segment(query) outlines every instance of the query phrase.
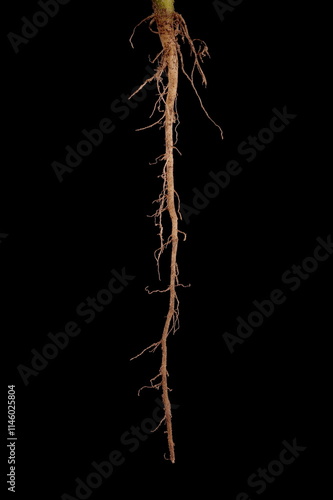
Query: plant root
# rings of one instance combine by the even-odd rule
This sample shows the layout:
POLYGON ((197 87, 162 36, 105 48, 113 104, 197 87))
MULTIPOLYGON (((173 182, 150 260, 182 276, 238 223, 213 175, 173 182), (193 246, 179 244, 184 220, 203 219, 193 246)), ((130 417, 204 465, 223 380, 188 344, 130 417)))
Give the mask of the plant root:
POLYGON ((171 406, 169 396, 167 361, 167 339, 170 334, 175 334, 179 327, 179 302, 176 291, 177 287, 184 286, 179 281, 179 271, 177 261, 177 255, 180 232, 186 240, 186 234, 178 229, 178 222, 181 218, 179 197, 175 190, 174 181, 174 152, 178 137, 177 129, 179 122, 177 107, 178 73, 180 69, 190 82, 199 101, 201 107, 209 119, 219 130, 223 139, 223 132, 221 128, 208 114, 197 91, 194 81, 194 74, 196 69, 206 87, 207 81, 201 66, 205 56, 209 56, 208 47, 203 41, 199 40, 201 46, 196 50, 194 43, 190 36, 184 18, 178 13, 159 8, 154 3, 154 13, 143 20, 134 28, 130 41, 131 45, 136 27, 149 19, 149 27, 152 32, 158 34, 162 45, 162 51, 152 60, 158 64, 154 74, 143 82, 130 97, 131 98, 149 83, 155 80, 157 88, 157 98, 150 118, 158 111, 161 115, 159 119, 152 124, 137 130, 144 130, 157 125, 164 129, 165 139, 165 153, 156 158, 155 163, 163 160, 164 164, 161 176, 163 183, 162 190, 157 200, 158 208, 152 216, 155 224, 158 228, 160 246, 154 253, 157 266, 159 280, 161 280, 160 269, 160 257, 167 247, 171 246, 171 255, 169 285, 165 290, 146 291, 150 293, 169 293, 169 304, 161 338, 158 342, 153 343, 131 359, 136 359, 147 351, 154 352, 160 347, 162 356, 160 369, 158 374, 150 380, 150 385, 142 387, 139 392, 144 388, 162 389, 162 397, 165 414, 158 427, 165 422, 169 453, 169 461, 175 462, 175 448, 173 437, 171 406), (189 44, 191 54, 194 58, 193 66, 190 75, 186 72, 179 39, 189 44), (163 216, 166 211, 169 215, 171 226, 170 235, 165 240, 163 226, 163 216), (151 27, 155 23, 157 31, 151 27))

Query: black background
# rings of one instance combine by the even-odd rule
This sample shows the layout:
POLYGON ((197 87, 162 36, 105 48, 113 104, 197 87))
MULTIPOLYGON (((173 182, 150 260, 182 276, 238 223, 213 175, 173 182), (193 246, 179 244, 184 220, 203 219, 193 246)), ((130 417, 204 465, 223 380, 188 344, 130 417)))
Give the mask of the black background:
MULTIPOLYGON (((202 487, 206 497, 235 499, 240 492, 247 492, 250 498, 299 498, 311 490, 319 497, 325 433, 322 423, 325 406, 323 355, 331 325, 332 293, 328 289, 332 260, 325 261, 294 293, 280 280, 284 272, 313 254, 318 236, 326 239, 332 231, 329 202, 329 164, 322 156, 326 126, 319 116, 323 93, 310 80, 321 64, 307 26, 317 29, 324 14, 318 9, 304 9, 304 2, 244 1, 221 20, 212 2, 177 2, 176 8, 185 18, 192 37, 206 40, 212 57, 203 63, 209 86, 205 89, 196 77, 197 88, 210 115, 223 127, 225 139, 221 142, 218 130, 207 120, 185 76, 180 77, 178 108, 180 118, 178 147, 183 156, 176 155, 176 187, 183 203, 193 206, 193 187, 203 192, 211 171, 220 172, 230 160, 238 160, 243 170, 201 210, 179 225, 188 238, 180 247, 179 262, 181 282, 192 287, 179 289, 181 330, 169 340, 170 399, 179 406, 174 412, 175 465, 163 460, 168 447, 162 428, 147 438, 133 454, 120 440, 123 433, 152 416, 159 394, 154 390, 136 391, 158 372, 160 351, 130 362, 130 358, 160 337, 167 308, 167 295, 148 295, 145 290, 167 285, 158 283, 153 253, 159 242, 151 215, 161 187, 159 176, 162 164, 150 165, 163 151, 163 131, 157 127, 139 132, 135 130, 148 124, 156 96, 153 91, 123 121, 109 106, 144 80, 149 61, 161 48, 146 23, 138 28, 132 50, 129 40, 133 27, 152 12, 150 2, 80 2, 73 0, 16 53, 7 38, 8 32, 21 33, 23 15, 30 19, 40 9, 36 1, 5 2, 3 115, 4 133, 0 210, 2 239, 0 245, 1 333, 5 343, 2 354, 7 366, 2 395, 4 402, 8 384, 16 384, 17 412, 17 498, 59 499, 65 493, 75 496, 75 478, 85 480, 93 470, 91 463, 105 461, 112 450, 120 450, 126 459, 90 496, 95 499, 136 494, 151 498, 191 495, 202 487), (287 300, 231 354, 222 335, 236 332, 237 316, 247 317, 254 308, 252 301, 267 299, 275 288, 283 289, 287 300), (111 118, 116 129, 59 183, 51 163, 65 161, 66 145, 74 148, 83 138, 82 129, 95 129, 103 118, 111 118), (49 341, 46 334, 61 332, 68 321, 77 321, 82 332, 25 386, 16 366, 31 366, 31 348, 40 352, 49 341), (308 448, 260 495, 246 484, 250 475, 279 457, 283 440, 294 441, 308 448), (88 296, 94 297, 111 280, 111 269, 122 270, 136 277, 89 325, 75 311, 88 296), (274 110, 285 108, 297 117, 250 163, 237 150, 240 143, 269 125, 274 110)), ((162 260, 162 278, 167 276, 168 252, 162 260)), ((187 68, 191 67, 188 46, 182 45, 187 68)))

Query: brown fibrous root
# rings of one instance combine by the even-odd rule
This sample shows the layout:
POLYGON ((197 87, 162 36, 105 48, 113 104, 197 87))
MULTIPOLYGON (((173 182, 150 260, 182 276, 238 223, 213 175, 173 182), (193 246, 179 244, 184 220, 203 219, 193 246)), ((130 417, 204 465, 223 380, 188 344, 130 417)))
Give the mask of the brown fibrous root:
MULTIPOLYGON (((155 80, 157 88, 157 97, 150 119, 156 111, 161 112, 161 117, 153 123, 139 130, 143 130, 158 125, 165 130, 165 152, 155 160, 164 161, 164 166, 161 176, 163 183, 162 191, 157 199, 158 207, 153 216, 159 232, 160 246, 155 252, 158 274, 160 280, 160 257, 167 247, 171 246, 170 278, 168 287, 163 290, 146 291, 150 293, 169 293, 169 306, 164 325, 161 339, 147 347, 136 356, 130 359, 135 359, 147 351, 154 352, 160 347, 162 354, 162 359, 159 373, 150 380, 150 385, 142 387, 139 392, 144 388, 162 389, 162 397, 165 413, 161 422, 165 423, 168 443, 170 462, 175 463, 175 454, 173 436, 171 407, 169 396, 167 361, 167 339, 170 333, 174 334, 179 328, 179 302, 176 291, 177 287, 184 286, 179 281, 179 272, 177 262, 177 252, 180 233, 186 239, 186 234, 178 229, 178 222, 181 217, 179 197, 174 186, 174 151, 178 136, 177 129, 179 122, 177 107, 178 73, 180 68, 182 72, 190 82, 205 114, 219 130, 223 139, 223 131, 208 114, 203 105, 194 83, 194 74, 196 69, 199 73, 203 84, 207 86, 207 81, 201 66, 205 56, 209 56, 208 47, 202 40, 191 40, 184 18, 178 13, 155 8, 153 14, 140 22, 136 27, 145 22, 149 20, 149 27, 151 31, 158 34, 162 45, 162 49, 152 62, 157 64, 154 75, 143 82, 130 97, 131 98, 147 84, 155 80), (183 56, 178 39, 189 44, 191 54, 194 58, 193 66, 190 74, 185 70, 183 56), (162 221, 164 212, 168 212, 171 223, 171 233, 165 240, 162 221), (199 49, 195 48, 194 42, 199 42, 199 49), (154 22, 157 29, 153 29, 154 22)), ((130 39, 131 44, 134 33, 135 29, 130 39)))

